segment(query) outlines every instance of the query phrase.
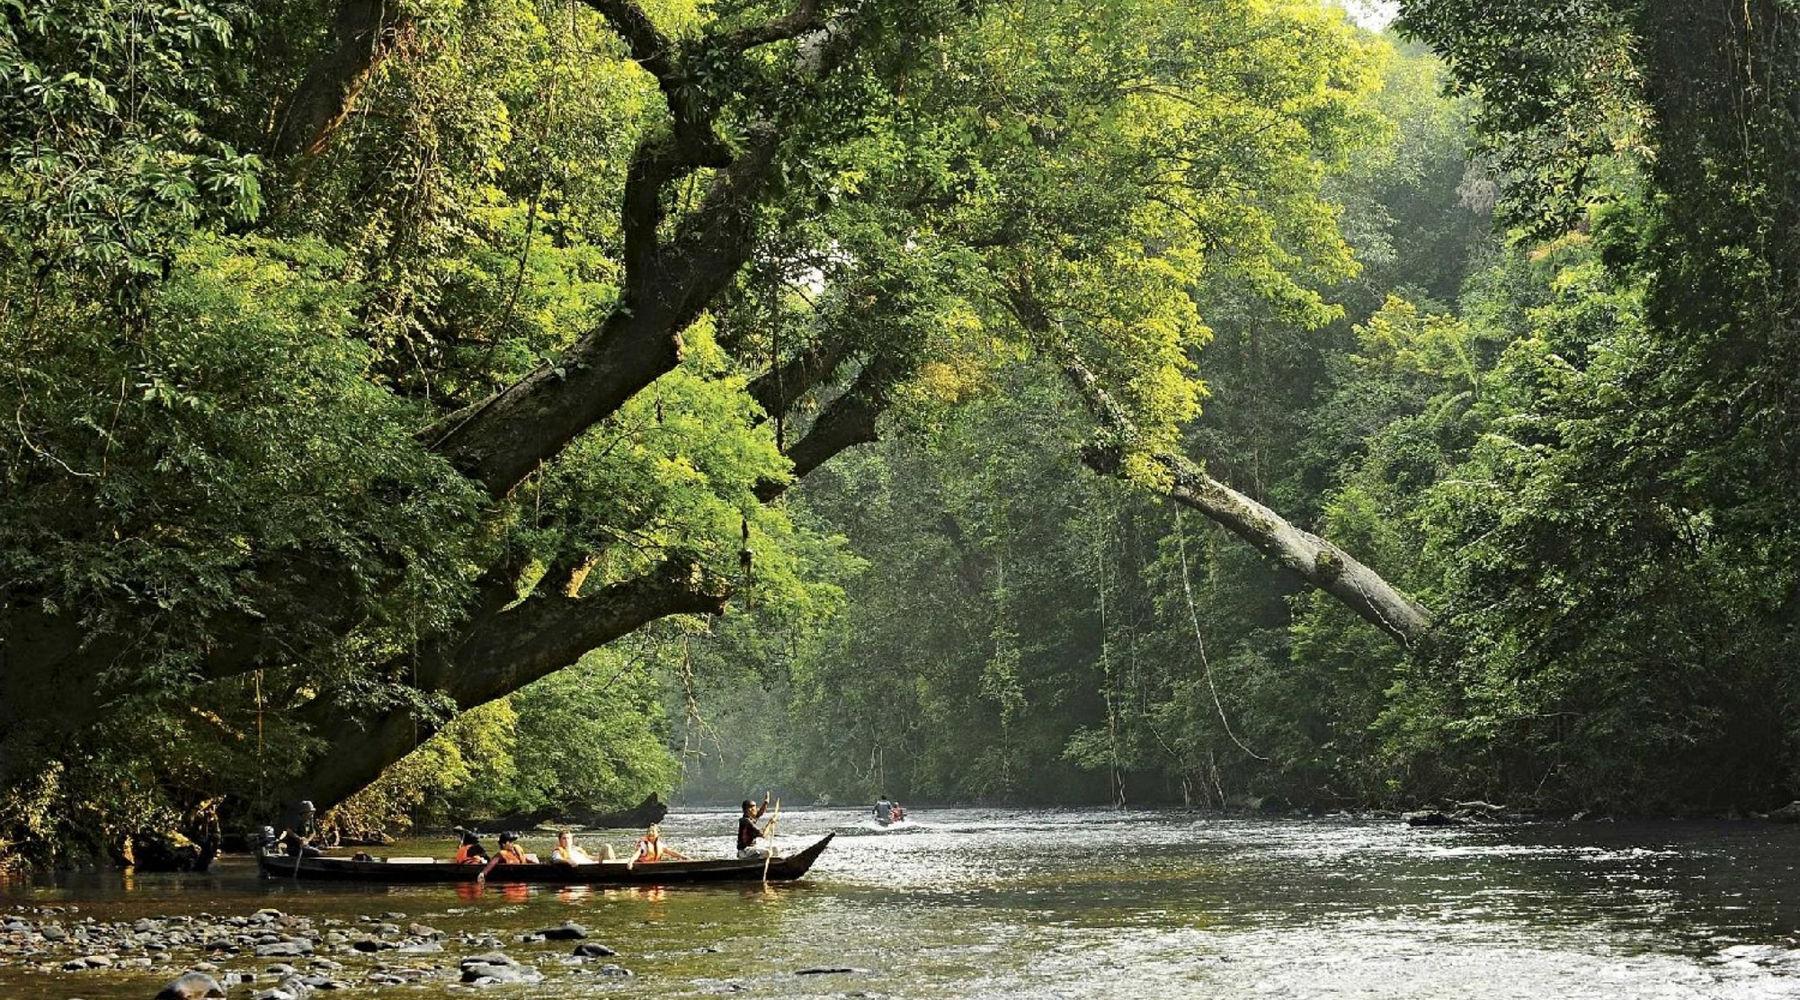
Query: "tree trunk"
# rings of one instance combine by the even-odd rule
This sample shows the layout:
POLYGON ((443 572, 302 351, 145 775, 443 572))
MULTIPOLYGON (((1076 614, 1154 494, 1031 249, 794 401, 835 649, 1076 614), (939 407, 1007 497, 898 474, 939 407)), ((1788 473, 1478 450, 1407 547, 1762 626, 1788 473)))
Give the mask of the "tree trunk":
MULTIPOLYGON (((559 592, 536 594, 452 644, 439 647, 417 666, 420 688, 450 697, 459 713, 493 701, 573 663, 587 653, 659 619, 676 614, 721 614, 730 594, 727 587, 706 578, 694 563, 670 563, 644 576, 612 584, 587 597, 571 598, 559 592)), ((401 709, 390 710, 359 725, 343 722, 343 708, 323 698, 308 711, 323 731, 336 731, 330 747, 309 770, 295 797, 310 799, 322 809, 337 804, 378 778, 384 770, 426 741, 438 728, 401 709)))
MULTIPOLYGON (((1196 463, 1182 455, 1156 451, 1152 456, 1169 477, 1165 495, 1217 522, 1312 585, 1328 593, 1410 651, 1429 639, 1434 625, 1428 610, 1335 544, 1297 527, 1269 508, 1207 475, 1196 463)), ((1095 446, 1083 450, 1083 460, 1089 467, 1107 474, 1120 474, 1122 448, 1141 438, 1129 415, 1119 407, 1071 348, 1063 360, 1063 372, 1092 412, 1123 445, 1095 446)), ((1019 311, 1028 322, 1042 315, 1026 303, 1019 311)), ((1040 331, 1048 326, 1033 324, 1040 331)))
POLYGON ((350 111, 358 95, 385 57, 391 54, 411 27, 411 15, 402 9, 402 0, 342 0, 335 16, 328 45, 313 62, 281 113, 270 151, 278 158, 315 154, 324 148, 350 111))

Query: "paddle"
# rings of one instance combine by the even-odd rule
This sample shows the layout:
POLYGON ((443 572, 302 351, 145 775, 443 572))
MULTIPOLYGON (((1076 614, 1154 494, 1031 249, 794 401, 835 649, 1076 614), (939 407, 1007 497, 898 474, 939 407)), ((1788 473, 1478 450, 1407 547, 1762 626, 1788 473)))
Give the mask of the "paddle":
POLYGON ((773 814, 764 832, 764 836, 767 842, 767 849, 762 881, 766 884, 768 880, 768 874, 774 851, 774 831, 780 815, 781 805, 780 800, 776 800, 773 814))

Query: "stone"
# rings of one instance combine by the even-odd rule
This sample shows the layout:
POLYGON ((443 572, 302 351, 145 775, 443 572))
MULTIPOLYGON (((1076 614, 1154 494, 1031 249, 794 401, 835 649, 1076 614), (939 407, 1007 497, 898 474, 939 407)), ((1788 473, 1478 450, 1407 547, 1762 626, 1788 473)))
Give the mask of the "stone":
POLYGON ((588 930, 578 923, 566 922, 558 926, 541 929, 534 933, 546 940, 581 940, 588 937, 588 930))
POLYGON ((201 972, 191 971, 183 974, 170 982, 156 995, 155 1000, 202 1000, 227 996, 225 988, 211 976, 201 972))
POLYGON ((312 942, 302 939, 289 939, 258 945, 255 949, 255 957, 264 958, 273 957, 292 958, 310 955, 313 950, 312 942))
POLYGON ((458 965, 466 967, 470 965, 513 966, 519 965, 516 960, 500 952, 495 951, 461 959, 458 965))
POLYGON ((476 963, 463 965, 461 978, 462 982, 480 985, 486 985, 512 983, 534 983, 540 981, 541 977, 534 968, 515 964, 507 965, 492 965, 476 963))
POLYGON ((441 930, 415 922, 408 925, 407 931, 410 936, 428 938, 442 938, 446 936, 441 930))
POLYGON ((46 924, 39 929, 39 934, 48 941, 59 942, 67 940, 68 934, 64 928, 56 924, 46 924))
POLYGON ((832 974, 844 974, 855 973, 855 969, 848 967, 814 967, 798 970, 796 974, 804 976, 832 974))
POLYGON ((611 963, 607 963, 600 966, 595 970, 597 974, 605 976, 626 978, 635 975, 630 970, 622 966, 611 963))
POLYGON ((1463 825, 1463 821, 1441 812, 1433 810, 1427 810, 1404 813, 1400 819, 1405 825, 1413 827, 1431 827, 1463 825))
POLYGON ((395 943, 374 938, 366 938, 352 942, 352 946, 357 952, 370 953, 393 949, 399 946, 395 943))
POLYGON ((1773 821, 1787 823, 1800 823, 1800 799, 1788 805, 1772 811, 1768 814, 1768 818, 1773 821))
POLYGON ((603 944, 595 942, 583 942, 575 947, 573 954, 578 957, 588 958, 603 957, 610 957, 617 954, 615 950, 603 944))

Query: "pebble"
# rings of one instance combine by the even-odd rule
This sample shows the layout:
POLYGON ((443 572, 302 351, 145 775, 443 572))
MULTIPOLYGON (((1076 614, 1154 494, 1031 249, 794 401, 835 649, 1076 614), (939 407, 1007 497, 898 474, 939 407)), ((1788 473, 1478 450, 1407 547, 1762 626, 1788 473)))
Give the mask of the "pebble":
MULTIPOLYGON (((228 996, 251 1000, 297 1000, 331 991, 354 994, 371 988, 459 980, 468 986, 542 983, 545 977, 536 964, 523 963, 499 948, 501 939, 490 932, 447 932, 397 912, 351 919, 296 916, 268 906, 246 916, 205 914, 106 921, 74 915, 74 908, 19 907, 0 917, 0 962, 19 960, 19 968, 48 976, 101 970, 148 975, 150 969, 181 974, 160 988, 147 984, 139 995, 165 1000, 204 1000, 228 996), (262 958, 258 969, 221 969, 220 963, 247 962, 262 958), (449 947, 469 957, 446 959, 449 947), (338 957, 357 962, 349 971, 338 957)), ((572 942, 574 951, 557 960, 539 950, 541 958, 584 969, 586 975, 626 979, 634 972, 614 962, 588 962, 617 954, 604 943, 585 940, 591 932, 579 923, 567 922, 527 933, 531 942, 572 942)))

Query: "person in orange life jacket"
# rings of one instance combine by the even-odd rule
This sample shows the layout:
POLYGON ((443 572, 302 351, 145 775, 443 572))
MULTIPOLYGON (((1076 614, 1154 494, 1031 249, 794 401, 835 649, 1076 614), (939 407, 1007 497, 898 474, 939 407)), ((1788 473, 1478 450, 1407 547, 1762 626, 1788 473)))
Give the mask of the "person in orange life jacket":
POLYGON ((489 858, 486 849, 481 845, 478 835, 471 831, 458 827, 457 831, 461 836, 461 842, 452 860, 456 864, 478 864, 487 862, 489 858))
POLYGON ((524 852, 519 843, 519 833, 509 831, 502 834, 499 841, 499 849, 495 859, 498 863, 531 864, 540 863, 537 855, 524 852))
POLYGON ((557 846, 553 852, 552 862, 572 865, 593 864, 600 860, 613 860, 613 851, 610 845, 602 845, 600 849, 600 859, 596 858, 574 842, 572 831, 563 828, 558 835, 557 846))
POLYGON ((686 855, 663 845, 660 839, 660 825, 652 824, 638 843, 634 863, 651 863, 669 861, 689 860, 686 855))

